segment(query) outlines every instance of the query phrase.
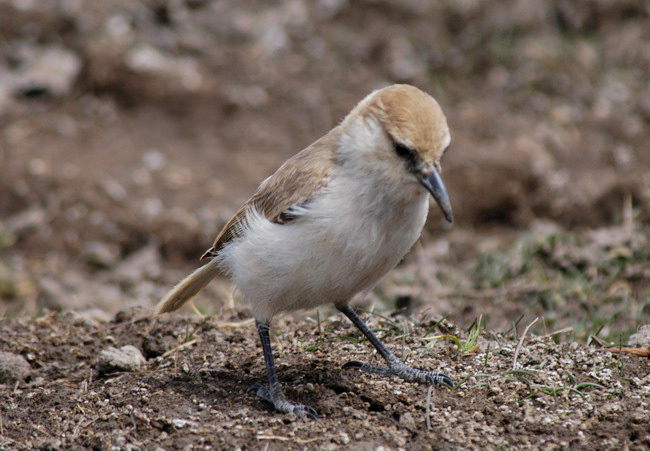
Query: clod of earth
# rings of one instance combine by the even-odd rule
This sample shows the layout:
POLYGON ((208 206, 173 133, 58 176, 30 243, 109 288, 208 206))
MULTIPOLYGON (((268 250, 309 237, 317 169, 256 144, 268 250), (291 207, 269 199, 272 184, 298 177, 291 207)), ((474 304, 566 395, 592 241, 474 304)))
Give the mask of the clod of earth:
POLYGON ((25 380, 31 374, 31 368, 29 364, 22 356, 7 352, 0 351, 0 384, 5 383, 12 383, 25 380))
POLYGON ((639 327, 638 331, 630 336, 628 343, 631 346, 642 348, 650 349, 650 324, 639 327))
POLYGON ((130 345, 126 345, 118 349, 113 347, 109 347, 103 350, 97 359, 97 369, 101 375, 105 375, 117 372, 126 371, 130 372, 139 370, 142 366, 146 364, 146 360, 138 348, 130 345))

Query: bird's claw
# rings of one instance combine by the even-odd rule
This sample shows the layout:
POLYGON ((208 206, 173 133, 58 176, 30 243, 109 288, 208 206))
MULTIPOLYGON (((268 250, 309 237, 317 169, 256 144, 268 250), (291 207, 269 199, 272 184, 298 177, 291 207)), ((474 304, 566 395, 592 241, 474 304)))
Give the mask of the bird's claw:
POLYGON ((342 367, 342 369, 357 368, 362 368, 364 364, 363 362, 357 361, 347 361, 342 367))
POLYGON ((274 391, 274 393, 261 384, 254 384, 249 388, 255 392, 257 396, 272 404, 278 412, 285 413, 292 413, 301 418, 307 417, 313 420, 318 420, 318 415, 316 410, 312 407, 300 404, 296 404, 288 401, 282 392, 274 391))
POLYGON ((445 385, 453 389, 455 385, 453 381, 450 377, 443 373, 435 373, 427 372, 426 378, 429 384, 434 386, 445 385))
POLYGON ((345 369, 354 368, 364 372, 375 374, 386 377, 398 377, 406 381, 423 383, 434 386, 445 385, 453 389, 454 385, 452 378, 443 373, 434 373, 413 368, 407 366, 402 363, 393 364, 387 368, 383 368, 357 361, 349 361, 344 364, 342 368, 345 369))
POLYGON ((317 411, 313 408, 309 406, 303 405, 293 405, 293 413, 297 416, 301 418, 306 416, 313 420, 318 420, 317 411))

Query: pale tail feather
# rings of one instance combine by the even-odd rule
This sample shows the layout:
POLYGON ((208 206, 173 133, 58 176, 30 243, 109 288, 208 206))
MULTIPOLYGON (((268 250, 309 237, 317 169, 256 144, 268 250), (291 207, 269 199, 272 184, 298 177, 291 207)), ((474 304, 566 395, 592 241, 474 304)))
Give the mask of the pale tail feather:
POLYGON ((217 259, 215 258, 186 277, 165 295, 155 308, 155 314, 160 314, 177 310, 202 289, 220 272, 217 259))

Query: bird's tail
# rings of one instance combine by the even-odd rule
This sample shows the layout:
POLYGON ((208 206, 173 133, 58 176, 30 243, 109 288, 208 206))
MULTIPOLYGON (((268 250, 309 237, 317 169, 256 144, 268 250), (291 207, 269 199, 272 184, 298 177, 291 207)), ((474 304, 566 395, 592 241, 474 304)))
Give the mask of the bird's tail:
POLYGON ((171 312, 177 310, 208 284, 220 271, 217 258, 212 260, 196 270, 186 277, 165 295, 155 308, 155 314, 159 314, 167 312, 171 312))

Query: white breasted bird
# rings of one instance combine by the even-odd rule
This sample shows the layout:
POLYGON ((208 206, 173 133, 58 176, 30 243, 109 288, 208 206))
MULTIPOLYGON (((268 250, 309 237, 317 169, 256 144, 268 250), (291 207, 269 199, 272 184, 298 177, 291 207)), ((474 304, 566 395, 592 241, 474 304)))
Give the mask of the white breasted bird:
POLYGON ((343 365, 372 373, 435 385, 454 385, 446 374, 429 372, 408 367, 384 346, 350 305, 352 298, 360 292, 368 292, 401 260, 419 237, 428 213, 428 192, 432 195, 447 221, 452 222, 452 212, 447 192, 440 175, 440 160, 450 143, 450 135, 445 116, 437 102, 429 95, 410 85, 394 85, 373 92, 364 99, 330 132, 285 162, 273 175, 266 179, 219 233, 212 246, 203 256, 208 262, 181 281, 157 304, 156 313, 175 311, 220 273, 229 277, 252 307, 267 367, 268 386, 255 385, 257 395, 271 403, 279 411, 317 419, 316 411, 311 407, 291 402, 285 396, 276 374, 269 335, 269 322, 278 313, 332 303, 355 324, 386 361, 387 369, 355 361, 343 365))

